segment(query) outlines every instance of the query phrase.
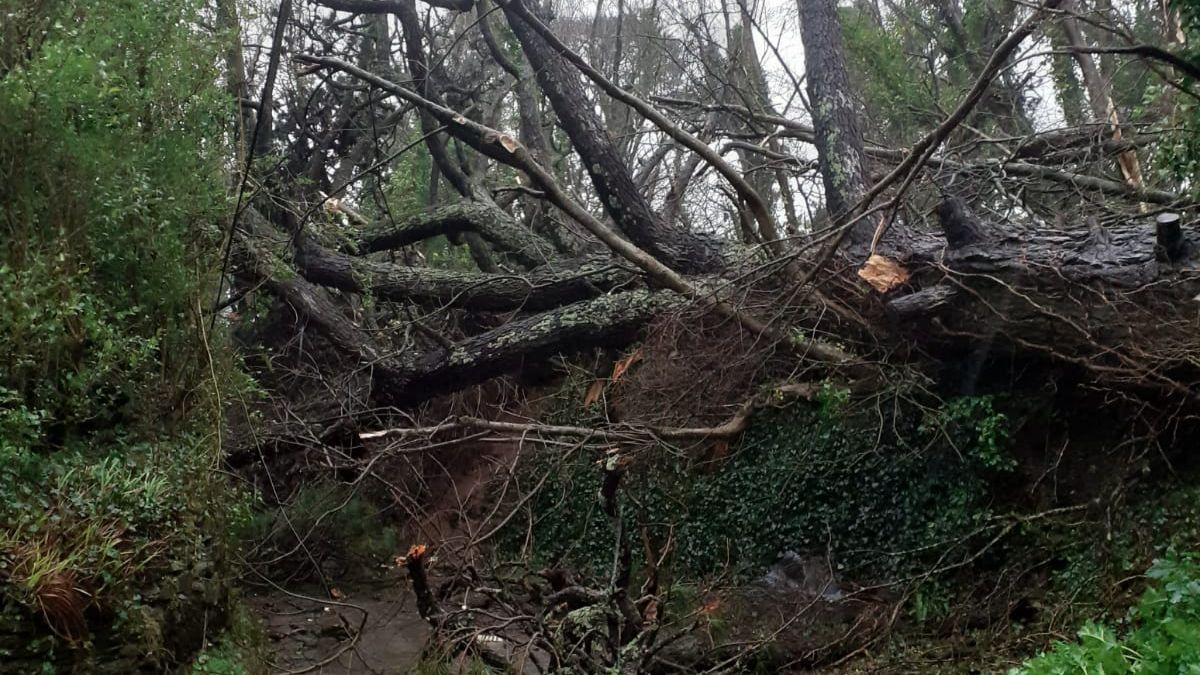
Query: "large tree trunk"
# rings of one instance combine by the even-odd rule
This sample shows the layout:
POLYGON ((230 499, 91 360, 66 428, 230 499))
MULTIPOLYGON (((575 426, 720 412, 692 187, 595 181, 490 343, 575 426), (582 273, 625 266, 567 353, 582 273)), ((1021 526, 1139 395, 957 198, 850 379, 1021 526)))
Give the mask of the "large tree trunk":
POLYGON ((656 217, 631 175, 596 112, 591 97, 584 91, 579 73, 540 36, 520 15, 507 1, 504 10, 510 25, 535 71, 538 82, 580 158, 607 213, 631 242, 681 272, 713 271, 721 266, 722 258, 715 243, 686 229, 676 227, 656 217))
MULTIPOLYGON (((863 136, 858 112, 846 66, 836 0, 797 0, 805 55, 807 86, 811 102, 816 147, 828 214, 833 220, 847 213, 865 193, 863 136)), ((850 238, 850 244, 863 245, 870 237, 874 227, 864 220, 855 227, 850 238)))
POLYGON ((440 235, 452 237, 469 232, 475 233, 497 250, 511 257, 525 267, 534 268, 558 256, 549 243, 536 235, 493 203, 464 201, 444 206, 391 223, 377 223, 367 228, 357 239, 350 252, 363 254, 396 249, 440 235))
POLYGON ((311 244, 301 245, 296 257, 296 265, 303 276, 311 282, 349 292, 371 294, 381 299, 439 307, 453 307, 490 311, 512 310, 538 311, 593 297, 620 287, 639 284, 638 277, 605 256, 556 262, 521 275, 492 274, 385 263, 351 257, 311 244))
POLYGON ((886 297, 887 326, 923 350, 945 360, 950 354, 991 350, 994 354, 1027 355, 1085 368, 1099 387, 1129 390, 1151 390, 1184 397, 1191 407, 1198 402, 1200 338, 1197 301, 1200 296, 1200 237, 1181 229, 1177 215, 1162 215, 1158 222, 1137 222, 1107 229, 1096 224, 1089 230, 1054 231, 1005 225, 1002 229, 981 222, 957 199, 947 199, 937 210, 946 237, 915 233, 901 249, 882 248, 883 253, 904 261, 913 276, 910 283, 886 297))
POLYGON ((498 328, 467 339, 446 350, 433 350, 406 361, 400 379, 382 383, 384 387, 376 393, 383 401, 399 405, 419 402, 438 395, 458 390, 519 369, 526 363, 541 363, 556 355, 570 355, 601 346, 622 346, 639 337, 651 321, 683 303, 671 292, 639 290, 602 296, 510 322, 498 328))

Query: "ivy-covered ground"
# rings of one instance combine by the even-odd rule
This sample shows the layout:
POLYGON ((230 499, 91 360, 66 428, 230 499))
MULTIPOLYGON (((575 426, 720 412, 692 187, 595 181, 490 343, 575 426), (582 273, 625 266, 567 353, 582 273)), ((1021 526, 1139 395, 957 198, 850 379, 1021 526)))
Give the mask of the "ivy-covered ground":
MULTIPOLYGON (((1004 454, 1006 419, 986 397, 955 400, 937 409, 897 411, 855 410, 846 393, 831 387, 822 390, 815 404, 801 403, 757 414, 743 437, 721 458, 699 457, 661 447, 640 453, 625 478, 625 515, 633 528, 664 540, 670 528, 676 543, 672 569, 690 579, 731 575, 741 578, 758 574, 787 550, 832 557, 843 574, 858 577, 892 577, 913 572, 950 549, 966 547, 993 515, 987 479, 1012 468, 1012 460, 1004 454)), ((533 535, 526 547, 541 558, 601 572, 611 563, 613 532, 596 499, 597 459, 583 452, 545 452, 524 469, 534 476, 550 476, 537 497, 525 506, 533 535)), ((513 529, 514 541, 524 541, 523 525, 513 529)))
MULTIPOLYGON (((642 449, 624 476, 623 516, 640 539, 674 542, 668 572, 673 584, 671 609, 687 615, 711 599, 702 589, 755 584, 786 550, 832 561, 836 578, 846 589, 876 587, 898 611, 888 630, 835 672, 1016 672, 1027 673, 1190 672, 1200 640, 1200 580, 1194 552, 1200 550, 1200 499, 1191 470, 1140 459, 1132 463, 1112 446, 1078 448, 1086 468, 1059 459, 1052 493, 1064 497, 1053 505, 1026 489, 1045 467, 1031 465, 1018 446, 1055 417, 1049 402, 1003 395, 952 397, 934 406, 863 404, 828 386, 815 399, 759 412, 742 438, 729 448, 683 450, 664 446, 642 449), (1140 474, 1116 479, 1131 466, 1141 466, 1140 474)), ((546 480, 538 497, 528 503, 497 553, 505 558, 532 551, 540 564, 588 570, 603 579, 612 565, 614 533, 595 496, 601 472, 595 455, 552 449, 539 454, 522 469, 529 480, 546 480)), ((578 406, 579 393, 567 384, 552 415, 557 422, 585 422, 589 413, 578 406)), ((713 616, 707 630, 729 636, 730 627, 713 616)), ((644 553, 634 546, 634 570, 643 569, 644 553)))

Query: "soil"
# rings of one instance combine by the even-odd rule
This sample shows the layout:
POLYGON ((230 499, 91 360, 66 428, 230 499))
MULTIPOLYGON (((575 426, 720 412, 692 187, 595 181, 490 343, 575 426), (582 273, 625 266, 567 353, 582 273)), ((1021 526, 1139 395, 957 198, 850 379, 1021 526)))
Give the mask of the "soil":
POLYGON ((399 583, 388 587, 353 589, 338 589, 342 599, 335 601, 321 601, 323 591, 317 587, 295 592, 271 591, 247 599, 263 621, 273 651, 270 673, 359 673, 383 674, 410 673, 418 661, 429 633, 429 626, 417 613, 413 599, 405 584, 399 583))

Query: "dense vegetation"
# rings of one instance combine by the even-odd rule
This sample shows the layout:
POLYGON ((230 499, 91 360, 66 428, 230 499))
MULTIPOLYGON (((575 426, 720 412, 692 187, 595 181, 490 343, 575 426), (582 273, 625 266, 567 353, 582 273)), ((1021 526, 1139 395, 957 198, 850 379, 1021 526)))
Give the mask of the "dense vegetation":
POLYGON ((247 508, 221 474, 223 398, 237 381, 224 335, 212 329, 209 312, 219 261, 221 226, 227 211, 223 170, 229 101, 217 89, 216 42, 195 32, 201 4, 188 0, 160 3, 149 13, 141 3, 81 0, 55 3, 4 3, 6 42, 0 90, 0 152, 5 170, 0 186, 0 508, 0 605, 0 659, 26 673, 79 659, 82 648, 96 669, 122 673, 147 656, 164 665, 187 658, 198 646, 205 619, 219 626, 230 588, 232 533, 247 508), (43 620, 53 632, 36 629, 43 620))
POLYGON ((1159 560, 1145 573, 1153 583, 1121 622, 1124 627, 1120 634, 1104 624, 1089 622, 1080 629, 1077 643, 1059 642, 1048 652, 1011 671, 1015 675, 1064 675, 1068 673, 1183 673, 1194 671, 1200 660, 1200 572, 1193 554, 1181 557, 1159 560))
POLYGON ((1200 437, 1200 235, 1200 3, 1090 0, 738 0, 627 0, 593 3, 523 0, 0 0, 0 672, 173 672, 242 675, 360 665, 433 673, 843 672, 1200 673, 1200 479, 1190 450, 1200 437))
MULTIPOLYGON (((852 410, 848 393, 831 387, 823 391, 815 404, 798 404, 760 414, 727 457, 691 458, 687 454, 666 452, 648 457, 649 466, 631 476, 625 487, 631 501, 625 507, 631 526, 662 542, 671 533, 677 541, 672 567, 681 578, 757 576, 788 549, 837 560, 839 573, 858 579, 901 577, 915 573, 987 532, 994 498, 988 494, 988 480, 1013 468, 1008 446, 1010 423, 987 396, 952 400, 942 408, 927 411, 897 410, 881 420, 878 410, 852 410)), ((601 572, 611 563, 612 525, 587 488, 595 481, 594 461, 582 453, 545 452, 524 468, 530 481, 549 478, 511 530, 514 541, 523 543, 540 560, 601 572), (525 522, 533 523, 527 539, 525 522)))

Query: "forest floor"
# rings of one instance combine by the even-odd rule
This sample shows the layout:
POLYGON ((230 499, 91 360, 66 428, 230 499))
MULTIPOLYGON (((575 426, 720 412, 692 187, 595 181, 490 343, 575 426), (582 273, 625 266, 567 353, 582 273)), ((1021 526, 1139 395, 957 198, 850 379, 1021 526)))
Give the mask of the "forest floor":
POLYGON ((270 645, 271 673, 362 673, 381 674, 410 673, 419 661, 429 632, 428 624, 417 613, 412 595, 404 583, 381 583, 377 585, 363 584, 339 589, 341 599, 337 601, 322 600, 320 587, 307 588, 297 591, 268 590, 247 598, 247 603, 261 617, 270 645))
MULTIPOLYGON (((269 641, 270 673, 354 673, 386 675, 414 672, 418 667, 431 630, 419 614, 402 565, 397 563, 393 571, 356 574, 343 582, 330 578, 330 591, 313 582, 296 587, 264 587, 247 598, 247 604, 260 618, 269 641)), ((476 460, 447 473, 433 490, 440 494, 421 514, 402 527, 402 544, 437 543, 438 557, 443 563, 459 562, 478 553, 473 543, 483 526, 477 518, 489 475, 500 465, 513 463, 517 450, 515 444, 494 444, 477 450, 476 460)))

